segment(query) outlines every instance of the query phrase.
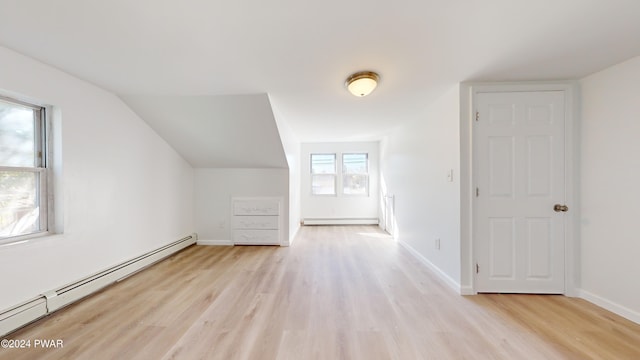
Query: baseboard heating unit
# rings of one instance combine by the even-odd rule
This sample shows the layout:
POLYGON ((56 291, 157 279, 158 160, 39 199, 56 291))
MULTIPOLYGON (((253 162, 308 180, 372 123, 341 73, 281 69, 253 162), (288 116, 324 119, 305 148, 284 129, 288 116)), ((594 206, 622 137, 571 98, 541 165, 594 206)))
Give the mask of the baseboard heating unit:
POLYGON ((380 221, 376 218, 305 218, 303 221, 303 225, 378 225, 380 221))
POLYGON ((0 312, 0 337, 7 334, 87 296, 105 287, 122 280, 187 247, 196 243, 197 235, 193 234, 177 241, 117 265, 55 290, 51 290, 33 299, 6 310, 0 312))

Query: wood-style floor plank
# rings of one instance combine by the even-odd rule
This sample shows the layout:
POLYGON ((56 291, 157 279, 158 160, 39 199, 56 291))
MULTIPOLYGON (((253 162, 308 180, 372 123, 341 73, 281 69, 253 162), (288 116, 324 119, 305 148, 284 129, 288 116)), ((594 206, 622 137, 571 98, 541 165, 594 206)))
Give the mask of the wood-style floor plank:
POLYGON ((234 247, 193 246, 156 265, 12 334, 6 338, 32 340, 32 349, 0 349, 0 359, 368 359, 640 359, 640 326, 582 300, 550 295, 482 295, 465 297, 457 295, 414 258, 375 226, 318 226, 302 228, 294 245, 288 248, 240 246, 234 247), (34 349, 34 339, 62 339, 65 347, 58 349, 34 349))

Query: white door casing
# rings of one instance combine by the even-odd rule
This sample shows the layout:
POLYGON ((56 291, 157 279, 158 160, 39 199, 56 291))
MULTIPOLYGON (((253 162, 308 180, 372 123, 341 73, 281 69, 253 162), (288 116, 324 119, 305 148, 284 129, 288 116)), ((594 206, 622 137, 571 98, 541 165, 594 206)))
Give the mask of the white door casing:
POLYGON ((564 205, 566 199, 565 176, 565 91, 521 91, 516 92, 484 92, 476 94, 474 100, 477 121, 473 125, 473 171, 477 193, 473 193, 473 239, 478 273, 475 277, 475 291, 480 292, 530 293, 565 293, 565 213, 554 211, 554 204, 564 205))

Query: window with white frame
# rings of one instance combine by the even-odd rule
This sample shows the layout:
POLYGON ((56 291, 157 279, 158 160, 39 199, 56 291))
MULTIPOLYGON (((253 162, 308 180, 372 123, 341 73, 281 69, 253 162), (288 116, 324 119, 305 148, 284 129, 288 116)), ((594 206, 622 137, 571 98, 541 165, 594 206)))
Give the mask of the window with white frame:
POLYGON ((336 177, 337 179, 336 170, 336 154, 311 154, 311 191, 313 195, 336 195, 336 177))
POLYGON ((45 111, 43 107, 11 99, 0 97, 0 243, 10 241, 15 237, 43 232, 47 231, 47 220, 48 210, 47 201, 46 136, 45 111))
POLYGON ((343 194, 348 195, 357 195, 368 196, 369 192, 368 153, 346 153, 342 155, 342 182, 343 194))

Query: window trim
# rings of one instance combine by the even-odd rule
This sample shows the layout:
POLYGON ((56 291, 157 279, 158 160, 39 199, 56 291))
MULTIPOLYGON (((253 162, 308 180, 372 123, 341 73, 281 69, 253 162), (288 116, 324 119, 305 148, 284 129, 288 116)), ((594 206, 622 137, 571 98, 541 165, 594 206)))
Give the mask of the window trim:
POLYGON ((309 157, 310 185, 310 192, 311 196, 318 197, 338 197, 338 181, 337 183, 338 175, 338 158, 337 153, 325 152, 320 153, 310 153, 309 157), (315 175, 329 175, 333 177, 333 190, 334 190, 332 194, 318 194, 314 193, 313 188, 313 181, 315 175), (334 168, 332 173, 313 173, 313 155, 332 155, 334 168))
POLYGON ((51 222, 53 218, 52 213, 51 201, 49 201, 51 190, 50 172, 51 172, 48 159, 49 153, 49 122, 47 118, 47 108, 44 106, 19 100, 14 98, 0 95, 0 100, 15 105, 29 109, 34 111, 34 167, 6 166, 0 166, 0 171, 32 172, 38 174, 38 181, 36 185, 36 196, 39 209, 39 214, 38 218, 39 226, 39 230, 33 232, 0 238, 0 247, 17 243, 21 243, 34 238, 50 235, 52 227, 51 222))
POLYGON ((14 104, 28 108, 35 110, 40 110, 45 108, 45 107, 38 104, 26 102, 15 98, 0 95, 0 100, 14 104))

